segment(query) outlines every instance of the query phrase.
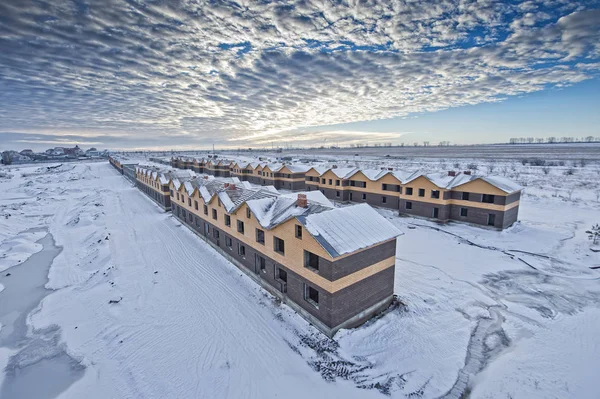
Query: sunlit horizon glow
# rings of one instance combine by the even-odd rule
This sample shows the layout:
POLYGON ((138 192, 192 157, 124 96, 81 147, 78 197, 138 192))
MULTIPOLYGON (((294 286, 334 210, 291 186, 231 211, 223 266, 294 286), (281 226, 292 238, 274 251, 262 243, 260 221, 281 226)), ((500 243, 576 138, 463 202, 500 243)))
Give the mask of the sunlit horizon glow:
POLYGON ((26 0, 0 3, 0 139, 3 149, 26 144, 38 149, 57 143, 76 143, 118 149, 257 148, 276 146, 305 146, 400 143, 445 140, 460 144, 502 142, 513 136, 600 135, 596 110, 600 103, 600 94, 579 95, 578 90, 598 86, 600 71, 600 1, 534 0, 520 2, 445 0, 429 4, 425 2, 374 0, 359 3, 342 1, 335 5, 310 1, 176 3, 106 1, 101 4, 83 2, 26 0), (523 100, 544 92, 551 98, 541 110, 523 100), (516 116, 515 103, 530 107, 527 115, 516 116), (576 111, 577 120, 556 120, 576 111), (575 93, 576 100, 566 100, 567 93, 575 93), (565 111, 565 102, 575 111, 565 111), (489 115, 482 118, 481 108, 489 115))

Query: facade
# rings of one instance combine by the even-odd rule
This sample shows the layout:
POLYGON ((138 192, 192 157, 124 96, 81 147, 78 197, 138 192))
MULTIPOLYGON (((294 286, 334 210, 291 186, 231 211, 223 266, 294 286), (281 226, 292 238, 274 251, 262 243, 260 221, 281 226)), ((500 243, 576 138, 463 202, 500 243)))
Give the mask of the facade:
POLYGON ((123 174, 123 167, 122 167, 120 158, 116 156, 109 156, 109 161, 110 165, 114 167, 119 173, 123 174))
POLYGON ((126 163, 122 164, 123 175, 129 180, 133 183, 136 184, 136 178, 137 180, 136 171, 137 163, 126 163))
POLYGON ((135 166, 135 182, 137 187, 166 211, 171 210, 171 204, 170 185, 173 181, 177 182, 181 179, 190 179, 196 175, 192 171, 184 170, 162 170, 156 167, 142 166, 135 166))
POLYGON ((467 172, 451 172, 436 174, 413 173, 388 169, 360 169, 355 167, 333 168, 313 167, 302 165, 248 163, 216 161, 208 160, 203 171, 208 174, 222 177, 233 176, 253 184, 293 191, 320 191, 329 199, 342 202, 365 203, 374 206, 396 210, 402 215, 426 218, 443 222, 454 221, 500 229, 507 228, 517 221, 522 187, 504 178, 497 176, 474 176, 467 172))
POLYGON ((357 326, 388 307, 393 298, 396 240, 399 231, 370 207, 364 205, 342 208, 335 208, 310 200, 302 193, 294 197, 279 195, 267 190, 250 190, 214 180, 197 178, 186 182, 172 181, 170 185, 173 215, 210 244, 252 278, 303 316, 327 335, 332 336, 339 329, 357 326))

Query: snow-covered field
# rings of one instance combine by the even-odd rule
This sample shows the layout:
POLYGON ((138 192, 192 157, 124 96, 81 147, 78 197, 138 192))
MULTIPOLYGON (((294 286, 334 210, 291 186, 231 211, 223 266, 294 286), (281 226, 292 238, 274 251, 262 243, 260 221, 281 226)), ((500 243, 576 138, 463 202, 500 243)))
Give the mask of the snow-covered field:
MULTIPOLYGON (((585 231, 600 220, 600 206, 595 191, 600 190, 597 164, 553 166, 547 173, 538 166, 510 162, 493 164, 526 186, 520 209, 520 222, 503 233, 459 224, 440 225, 379 210, 405 233, 398 240, 395 287, 404 305, 359 328, 341 331, 331 341, 258 287, 253 282, 135 188, 106 163, 70 164, 54 168, 27 166, 0 169, 0 369, 0 398, 25 398, 21 381, 45 375, 32 369, 42 362, 55 362, 62 384, 59 398, 305 398, 381 398, 387 395, 396 398, 469 397, 476 398, 598 398, 600 383, 596 377, 600 364, 600 268, 600 253, 591 251, 585 231), (30 256, 42 250, 48 232, 62 250, 50 265, 44 298, 26 317, 26 336, 14 341, 5 338, 21 321, 1 302, 30 256), (37 339, 52 334, 44 346, 33 346, 37 339)), ((421 167, 439 168, 442 161, 428 160, 421 167)), ((54 397, 53 391, 41 391, 36 397, 54 397)))

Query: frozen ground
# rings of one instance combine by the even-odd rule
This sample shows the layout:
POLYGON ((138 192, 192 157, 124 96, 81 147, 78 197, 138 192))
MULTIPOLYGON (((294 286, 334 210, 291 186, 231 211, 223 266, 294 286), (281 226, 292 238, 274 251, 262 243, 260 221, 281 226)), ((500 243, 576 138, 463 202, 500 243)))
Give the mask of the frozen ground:
MULTIPOLYGON (((590 267, 600 266, 600 253, 592 252, 584 231, 600 219, 600 204, 595 197, 598 165, 590 163, 565 176, 568 165, 552 167, 547 175, 538 167, 513 163, 500 164, 527 184, 520 211, 521 222, 504 233, 455 224, 440 225, 418 219, 401 218, 388 211, 380 210, 406 233, 398 240, 395 290, 405 305, 358 329, 341 331, 333 341, 326 339, 285 306, 281 305, 137 190, 107 164, 71 164, 54 168, 22 167, 5 170, 0 182, 0 285, 0 303, 17 288, 36 301, 15 273, 44 248, 42 239, 50 233, 61 250, 50 265, 46 290, 32 310, 17 309, 0 318, 0 393, 0 397, 19 398, 30 396, 31 380, 45 377, 62 382, 56 392, 51 389, 35 392, 41 398, 74 398, 287 397, 411 398, 458 397, 470 392, 472 398, 597 398, 600 387, 596 377, 600 364, 600 271, 590 267), (25 313, 26 336, 20 346, 3 338, 2 333, 17 327, 18 312, 25 313), (24 353, 30 343, 46 337, 45 344, 24 353)), ((444 160, 421 162, 432 169, 444 160)))

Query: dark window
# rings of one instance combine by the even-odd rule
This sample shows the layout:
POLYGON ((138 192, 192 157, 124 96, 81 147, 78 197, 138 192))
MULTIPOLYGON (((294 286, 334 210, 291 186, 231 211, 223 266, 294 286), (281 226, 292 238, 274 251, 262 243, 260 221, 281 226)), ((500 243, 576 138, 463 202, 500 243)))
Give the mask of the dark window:
POLYGON ((194 204, 195 210, 198 210, 198 201, 194 201, 194 204))
POLYGON ((487 203, 494 203, 495 197, 494 195, 484 194, 483 194, 482 198, 482 202, 487 203))
POLYGON ((251 217, 251 212, 250 208, 246 208, 246 215, 249 220, 251 217))
POLYGON ((329 179, 329 183, 327 184, 332 185, 332 179, 329 179))
POLYGON ((336 197, 340 197, 340 191, 336 191, 336 197))
POLYGON ((387 203, 387 197, 386 196, 382 196, 382 203, 385 203, 383 204, 387 203))
POLYGON ((188 197, 188 206, 192 207, 191 206, 192 204, 191 203, 191 198, 188 197))
POLYGON ((237 231, 242 234, 244 234, 244 222, 238 220, 237 223, 237 231))
POLYGON ((412 202, 406 202, 405 205, 405 209, 410 210, 412 209, 412 202))
POLYGON ((356 186, 356 182, 354 180, 350 180, 350 186, 356 186))
POLYGON ((203 205, 203 213, 206 215, 208 215, 208 209, 207 205, 203 205))
POLYGON ((256 241, 264 245, 265 243, 265 238, 264 231, 260 229, 257 228, 256 231, 256 241))
POLYGON ((219 239, 220 236, 219 231, 219 229, 218 231, 215 227, 213 230, 213 235, 215 239, 219 239))
POLYGON ((304 266, 310 269, 317 271, 319 270, 319 256, 308 251, 304 251, 304 266))
POLYGON ((278 266, 277 271, 276 278, 281 281, 286 282, 287 282, 287 272, 283 269, 279 267, 278 266))
POLYGON ((277 237, 274 237, 274 251, 283 255, 284 254, 285 254, 285 241, 277 237))
POLYGON ((170 190, 170 196, 173 197, 174 195, 173 190, 170 190))
POLYGON ((425 189, 419 188, 418 191, 418 196, 420 197, 424 197, 425 195, 425 189))
POLYGON ((232 226, 231 225, 231 220, 230 215, 224 215, 224 217, 225 225, 228 227, 232 226))
POLYGON ((462 200, 464 200, 468 201, 469 199, 469 194, 471 193, 467 192, 462 192, 462 200))
POLYGON ((215 220, 217 220, 217 211, 216 209, 212 209, 212 218, 215 220))
POLYGON ((388 184, 383 183, 382 186, 382 190, 384 191, 388 191, 388 184))
POLYGON ((335 185, 338 186, 340 186, 340 180, 336 180, 336 181, 335 185))
POLYGON ((468 215, 468 208, 463 208, 465 207, 461 208, 460 209, 460 216, 463 217, 467 217, 468 215))
POLYGON ((362 193, 362 200, 366 200, 367 198, 367 197, 366 193, 362 193))
POLYGON ((434 208, 433 209, 432 217, 434 218, 438 218, 439 216, 439 208, 436 207, 434 208))
POLYGON ((238 244, 238 254, 243 257, 245 257, 245 246, 239 243, 238 244))
POLYGON ((178 201, 180 198, 180 197, 179 193, 176 193, 176 197, 178 201))
POLYGON ((322 179, 322 184, 325 184, 326 183, 326 179, 322 178, 321 181, 322 179))
POLYGON ((304 286, 305 288, 304 292, 305 290, 304 297, 305 295, 305 300, 310 303, 314 306, 318 308, 319 302, 319 292, 315 289, 306 284, 304 286))
POLYGON ((266 273, 266 263, 265 258, 262 257, 256 254, 255 257, 255 264, 256 268, 255 272, 258 273, 258 270, 263 271, 261 272, 266 273))
POLYGON ((413 195, 413 188, 411 187, 406 187, 405 192, 406 195, 409 196, 413 195))
POLYGON ((400 193, 402 193, 402 189, 400 185, 396 185, 396 191, 400 193))
POLYGON ((495 226, 495 214, 488 214, 488 225, 493 226, 495 226))
POLYGON ((226 236, 225 241, 226 247, 229 247, 227 248, 232 249, 232 239, 230 237, 226 236))
POLYGON ((302 239, 302 226, 300 225, 295 225, 295 237, 299 239, 302 239))
POLYGON ((431 198, 438 199, 440 198, 440 191, 438 190, 432 190, 431 193, 431 198))

